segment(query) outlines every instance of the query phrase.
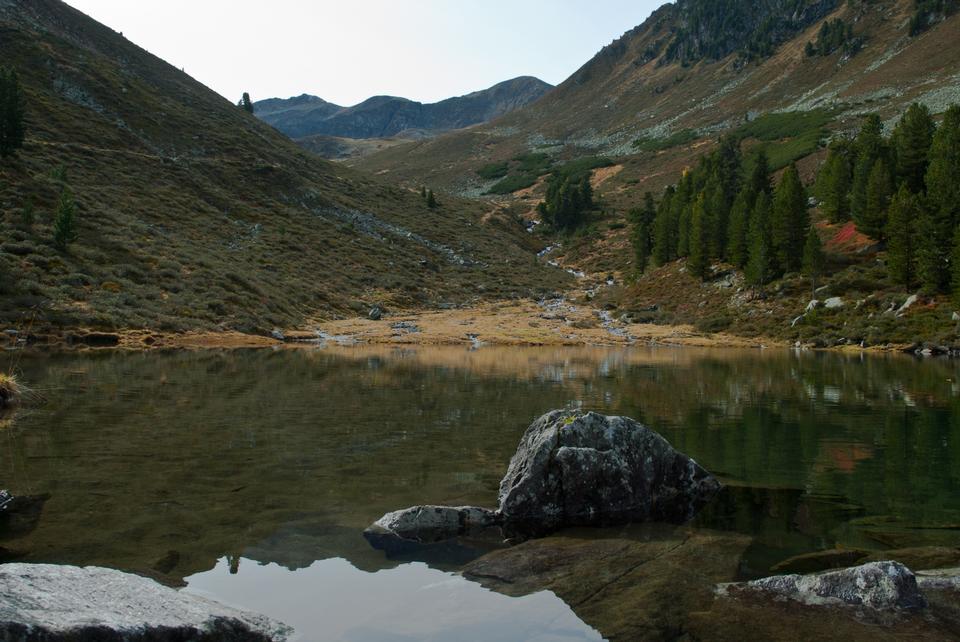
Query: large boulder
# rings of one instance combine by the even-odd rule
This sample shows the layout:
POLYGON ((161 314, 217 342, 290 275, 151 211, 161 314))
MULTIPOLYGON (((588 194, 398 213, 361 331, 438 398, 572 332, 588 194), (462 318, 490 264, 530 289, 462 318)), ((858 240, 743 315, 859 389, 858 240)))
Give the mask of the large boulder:
POLYGON ((787 575, 770 577, 741 584, 726 585, 720 588, 721 594, 734 594, 740 592, 765 594, 814 606, 844 605, 862 607, 875 610, 890 610, 894 609, 915 610, 926 608, 927 603, 918 586, 917 579, 912 571, 899 562, 884 561, 870 563, 855 567, 809 575, 787 575))
POLYGON ((569 411, 554 411, 538 419, 527 429, 501 483, 498 511, 469 507, 415 507, 385 515, 365 532, 367 539, 379 549, 389 538, 421 543, 441 541, 493 526, 501 527, 510 538, 523 539, 571 526, 606 526, 636 522, 659 522, 682 523, 691 519, 720 488, 719 482, 690 458, 672 448, 663 437, 632 419, 569 411))
POLYGON ((538 419, 527 429, 500 485, 499 511, 505 524, 525 525, 547 531, 570 526, 601 526, 650 521, 680 523, 690 520, 719 490, 720 483, 692 459, 676 450, 659 434, 629 418, 565 411, 554 411, 538 419))
POLYGON ((189 640, 193 641, 260 642, 286 640, 292 631, 289 627, 264 617, 235 610, 206 599, 177 591, 145 578, 105 568, 23 564, 0 564, 0 640, 11 642, 42 640, 46 642, 69 641, 127 642, 140 641, 160 642, 189 640))

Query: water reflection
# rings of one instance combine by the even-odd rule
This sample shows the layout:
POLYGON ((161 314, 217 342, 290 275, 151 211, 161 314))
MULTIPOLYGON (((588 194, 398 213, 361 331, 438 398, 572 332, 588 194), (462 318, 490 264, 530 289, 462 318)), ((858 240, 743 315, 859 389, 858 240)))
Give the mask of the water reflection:
POLYGON ((187 591, 216 599, 234 606, 268 614, 293 626, 299 633, 295 640, 313 640, 321 630, 323 640, 357 642, 408 642, 460 640, 465 642, 495 640, 506 642, 556 642, 602 640, 600 634, 582 622, 565 603, 549 591, 518 598, 512 598, 489 591, 456 575, 435 570, 421 563, 406 564, 398 568, 371 573, 359 571, 344 559, 335 558, 318 562, 295 573, 274 564, 261 565, 245 559, 240 560, 238 573, 231 576, 228 560, 220 560, 211 571, 189 577, 187 591))
MULTIPOLYGON (((360 532, 385 512, 421 503, 494 505, 500 479, 522 433, 532 419, 553 408, 573 406, 636 417, 663 433, 674 445, 723 478, 729 489, 696 521, 696 526, 743 533, 752 539, 740 569, 744 575, 761 574, 789 555, 838 546, 881 548, 954 543, 960 519, 960 409, 957 398, 958 366, 955 362, 766 351, 707 351, 691 349, 496 349, 359 347, 347 349, 124 354, 112 352, 17 356, 21 376, 50 400, 45 406, 20 410, 15 421, 0 428, 0 485, 20 495, 50 496, 31 529, 0 530, 4 559, 101 565, 147 573, 174 585, 213 568, 220 587, 228 586, 227 558, 240 560, 239 587, 253 561, 290 582, 302 570, 317 584, 332 576, 312 573, 318 560, 345 559, 364 578, 404 577, 410 559, 390 559, 369 547, 360 532)), ((441 553, 427 560, 435 573, 454 569, 465 560, 441 553)))

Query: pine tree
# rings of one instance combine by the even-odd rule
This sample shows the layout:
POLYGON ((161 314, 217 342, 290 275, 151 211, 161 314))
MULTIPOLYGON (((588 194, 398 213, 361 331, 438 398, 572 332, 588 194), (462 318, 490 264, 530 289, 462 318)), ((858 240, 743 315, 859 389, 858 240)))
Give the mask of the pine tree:
POLYGON ((745 186, 755 194, 765 193, 772 194, 772 187, 770 177, 770 171, 768 158, 765 152, 761 150, 754 155, 748 169, 747 179, 745 186))
POLYGON ((817 194, 822 203, 822 209, 832 223, 840 223, 850 218, 850 194, 852 179, 851 154, 848 145, 844 143, 834 143, 830 148, 827 160, 819 173, 817 180, 817 194))
POLYGON ((704 191, 705 201, 704 207, 705 213, 704 227, 707 238, 708 252, 711 257, 720 258, 724 257, 726 253, 727 237, 730 204, 728 201, 723 182, 717 173, 710 178, 704 191))
POLYGON ((653 259, 656 265, 662 266, 674 259, 677 244, 675 220, 672 216, 672 202, 675 197, 675 187, 669 186, 665 191, 658 208, 654 224, 653 259))
POLYGON ((422 198, 426 199, 427 195, 427 190, 425 186, 421 186, 420 194, 421 198, 422 198))
POLYGON ((824 272, 826 260, 822 244, 819 233, 815 225, 810 225, 804 248, 803 263, 803 273, 811 279, 812 292, 815 294, 817 286, 817 280, 824 272))
POLYGON ((695 197, 692 173, 687 173, 680 182, 672 202, 672 214, 677 222, 677 239, 676 256, 685 257, 689 255, 689 227, 692 202, 695 197))
POLYGON ((866 206, 867 184, 874 165, 878 160, 888 152, 883 136, 883 126, 878 115, 871 113, 866 119, 854 143, 854 148, 856 155, 852 178, 850 204, 851 213, 854 220, 860 219, 866 206))
POLYGON ((888 270, 893 281, 908 288, 915 283, 917 267, 917 226, 922 210, 918 197, 910 192, 906 185, 903 185, 891 201, 889 211, 886 235, 888 239, 888 270))
POLYGON ((935 129, 935 125, 929 110, 925 105, 913 103, 898 124, 893 134, 893 140, 896 156, 896 171, 898 179, 906 184, 913 193, 921 193, 925 187, 925 178, 929 161, 929 155, 935 129))
POLYGON ((427 191, 426 202, 428 208, 433 209, 439 206, 434 193, 432 189, 427 191))
POLYGON ((953 236, 960 219, 960 151, 960 107, 954 106, 947 111, 941 124, 935 134, 929 155, 929 165, 926 177, 927 198, 918 230, 925 240, 919 249, 919 276, 926 290, 933 292, 944 292, 951 275, 949 265, 953 249, 953 236))
POLYGON ((632 210, 629 216, 633 226, 631 239, 634 250, 638 275, 642 275, 646 270, 649 264, 653 249, 653 241, 654 223, 657 213, 652 193, 646 192, 644 199, 644 207, 632 210))
POLYGON ((707 226, 708 220, 705 195, 701 194, 691 209, 689 244, 689 259, 686 265, 691 275, 702 280, 706 277, 709 265, 708 252, 709 243, 707 226))
POLYGON ((241 99, 238 103, 239 107, 248 113, 254 114, 255 108, 250 96, 248 92, 244 92, 241 99))
POLYGON ((952 267, 952 277, 951 281, 952 299, 955 306, 960 307, 960 229, 954 233, 954 245, 951 259, 952 267))
POLYGON ((749 256, 746 269, 746 278, 751 285, 763 286, 773 277, 774 271, 775 252, 772 235, 771 217, 771 198, 766 192, 760 192, 753 212, 751 216, 749 256))
POLYGON ((859 231, 877 240, 883 240, 885 231, 889 203, 894 191, 894 178, 884 158, 880 158, 874 165, 867 184, 866 197, 864 207, 859 217, 855 222, 859 231))
POLYGON ((727 256, 728 260, 734 265, 741 268, 746 264, 748 256, 750 219, 756 197, 749 187, 744 187, 737 196, 731 209, 729 219, 727 256))
POLYGON ((787 272, 799 271, 802 264, 804 245, 810 223, 805 194, 796 165, 792 163, 785 172, 776 190, 773 202, 773 237, 777 253, 777 261, 782 271, 787 272))
POLYGON ((63 252, 67 251, 69 244, 75 241, 78 236, 76 213, 76 205, 69 187, 64 186, 60 195, 53 225, 54 237, 53 236, 54 245, 57 249, 63 252))
POLYGON ((5 158, 12 155, 23 146, 25 134, 24 115, 24 100, 17 73, 13 70, 2 69, 0 73, 0 158, 5 158))

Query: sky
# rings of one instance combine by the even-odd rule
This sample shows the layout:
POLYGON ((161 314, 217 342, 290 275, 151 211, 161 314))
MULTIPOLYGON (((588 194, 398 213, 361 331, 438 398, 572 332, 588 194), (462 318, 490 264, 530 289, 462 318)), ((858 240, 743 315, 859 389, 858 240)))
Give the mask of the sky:
POLYGON ((235 102, 246 90, 255 100, 308 93, 347 107, 374 95, 396 95, 427 103, 476 91, 517 76, 532 75, 555 85, 563 81, 606 45, 647 18, 664 0, 132 0, 65 0, 70 4, 235 102))

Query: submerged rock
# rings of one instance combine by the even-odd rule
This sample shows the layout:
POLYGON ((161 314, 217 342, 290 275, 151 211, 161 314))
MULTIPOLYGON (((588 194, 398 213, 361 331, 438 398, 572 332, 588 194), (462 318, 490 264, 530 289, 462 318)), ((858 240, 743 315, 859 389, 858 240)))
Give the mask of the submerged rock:
POLYGON ((459 536, 472 529, 500 525, 509 536, 522 538, 541 535, 569 526, 603 526, 652 521, 680 523, 690 520, 720 488, 719 482, 690 458, 677 451, 660 435, 629 418, 605 416, 593 413, 554 411, 538 419, 527 429, 500 485, 497 511, 471 507, 416 507, 385 515, 366 531, 367 540, 380 549, 385 536, 416 542, 435 542, 459 536))
POLYGON ((902 563, 885 561, 869 563, 856 567, 810 575, 788 575, 771 577, 740 584, 733 584, 720 587, 721 595, 733 592, 758 592, 814 606, 846 605, 864 607, 875 610, 889 610, 893 609, 918 610, 927 607, 926 600, 918 587, 916 575, 902 563))
POLYGON ((293 630, 263 616, 241 612, 206 599, 179 592, 142 577, 104 568, 22 564, 0 565, 0 639, 12 642, 34 640, 87 640, 108 641, 149 640, 153 642, 178 641, 285 641, 293 630))
POLYGON ((528 428, 500 486, 499 511, 505 524, 526 525, 547 531, 569 526, 601 526, 650 521, 681 523, 689 520, 719 491, 720 483, 692 459, 677 451, 659 434, 629 418, 555 411, 540 418, 528 428))

